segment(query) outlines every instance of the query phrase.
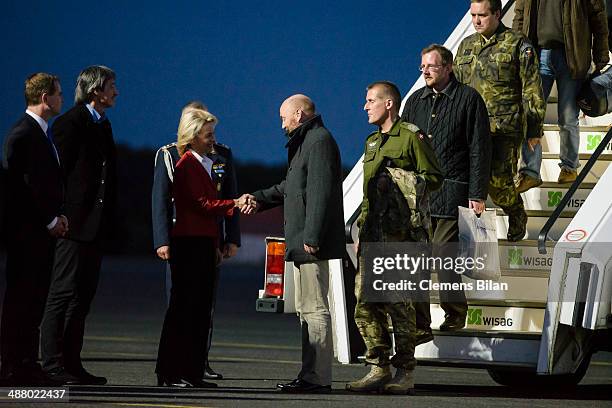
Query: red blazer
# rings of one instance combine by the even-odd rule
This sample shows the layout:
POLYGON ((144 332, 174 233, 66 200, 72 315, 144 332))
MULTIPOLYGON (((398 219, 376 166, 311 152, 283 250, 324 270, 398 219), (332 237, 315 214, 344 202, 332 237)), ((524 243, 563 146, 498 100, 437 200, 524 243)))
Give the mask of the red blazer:
POLYGON ((202 236, 218 238, 218 216, 232 216, 234 205, 234 200, 218 200, 215 187, 209 175, 197 158, 188 150, 178 162, 175 169, 172 191, 176 212, 176 221, 171 233, 172 236, 202 236))

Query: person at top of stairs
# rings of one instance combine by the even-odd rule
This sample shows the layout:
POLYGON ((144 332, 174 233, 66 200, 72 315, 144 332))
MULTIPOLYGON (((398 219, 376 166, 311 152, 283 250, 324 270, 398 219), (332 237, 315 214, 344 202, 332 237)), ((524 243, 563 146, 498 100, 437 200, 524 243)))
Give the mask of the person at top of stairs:
MULTIPOLYGON (((556 80, 558 92, 558 118, 560 141, 560 163, 561 171, 558 179, 558 183, 572 183, 576 178, 579 165, 579 109, 575 99, 581 84, 587 77, 593 60, 596 72, 600 70, 609 62, 607 16, 604 0, 579 0, 562 2, 550 0, 517 0, 512 28, 525 34, 538 49, 540 62, 539 68, 545 100, 549 97, 553 84, 556 80)), ((521 150, 522 159, 516 186, 519 193, 541 184, 540 169, 542 161, 542 146, 524 141, 521 150)))

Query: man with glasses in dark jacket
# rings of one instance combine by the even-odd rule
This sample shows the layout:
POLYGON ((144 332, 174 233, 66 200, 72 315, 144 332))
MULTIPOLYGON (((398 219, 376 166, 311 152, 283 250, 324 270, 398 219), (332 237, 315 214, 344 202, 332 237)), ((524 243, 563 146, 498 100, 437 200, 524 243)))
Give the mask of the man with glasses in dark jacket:
MULTIPOLYGON (((416 91, 408 98, 403 111, 402 120, 415 124, 427 135, 444 173, 444 181, 441 189, 431 192, 430 201, 432 226, 434 231, 432 242, 438 244, 458 241, 458 206, 470 207, 477 214, 484 212, 490 174, 491 146, 488 115, 485 103, 476 90, 458 81, 453 74, 453 57, 452 52, 440 45, 434 43, 421 51, 422 59, 420 68, 427 86, 416 91)), ((464 327, 468 307, 463 290, 449 291, 440 290, 440 305, 445 312, 445 320, 440 326, 441 331, 459 330, 464 327)), ((415 302, 417 331, 416 344, 421 344, 432 340, 430 306, 428 302, 415 302)), ((437 275, 440 282, 461 282, 461 276, 453 271, 440 270, 437 275)))

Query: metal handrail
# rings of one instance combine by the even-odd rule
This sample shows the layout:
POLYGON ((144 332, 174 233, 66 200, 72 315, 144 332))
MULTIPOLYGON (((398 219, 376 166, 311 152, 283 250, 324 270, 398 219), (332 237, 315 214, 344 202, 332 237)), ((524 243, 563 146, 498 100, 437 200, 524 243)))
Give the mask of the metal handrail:
POLYGON ((612 139, 612 128, 611 128, 595 150, 577 177, 551 215, 541 230, 538 237, 538 250, 540 254, 546 254, 546 243, 550 230, 559 217, 565 207, 586 177, 605 148, 612 139))
POLYGON ((358 207, 354 212, 353 214, 346 223, 345 226, 345 239, 347 244, 351 244, 354 243, 352 236, 352 226, 361 214, 361 206, 358 206, 358 207))

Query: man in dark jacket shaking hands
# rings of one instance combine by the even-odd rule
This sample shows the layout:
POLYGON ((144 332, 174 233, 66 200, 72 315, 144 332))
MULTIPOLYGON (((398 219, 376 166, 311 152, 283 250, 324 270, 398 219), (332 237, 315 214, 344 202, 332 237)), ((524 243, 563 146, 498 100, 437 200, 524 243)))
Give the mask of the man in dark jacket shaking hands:
MULTIPOLYGON (((296 309, 300 317, 302 329, 302 369, 295 381, 277 386, 282 392, 305 393, 326 393, 331 391, 331 368, 333 353, 331 322, 328 303, 329 275, 328 260, 342 258, 345 250, 342 193, 342 173, 339 149, 333 137, 324 126, 320 115, 315 114, 315 104, 306 95, 296 94, 286 99, 279 108, 282 125, 289 139, 287 143, 289 165, 285 179, 279 184, 246 196, 258 210, 267 209, 284 204, 284 211, 286 247, 286 261, 294 261, 295 293, 296 309)), ((252 212, 246 208, 242 212, 252 212)))

